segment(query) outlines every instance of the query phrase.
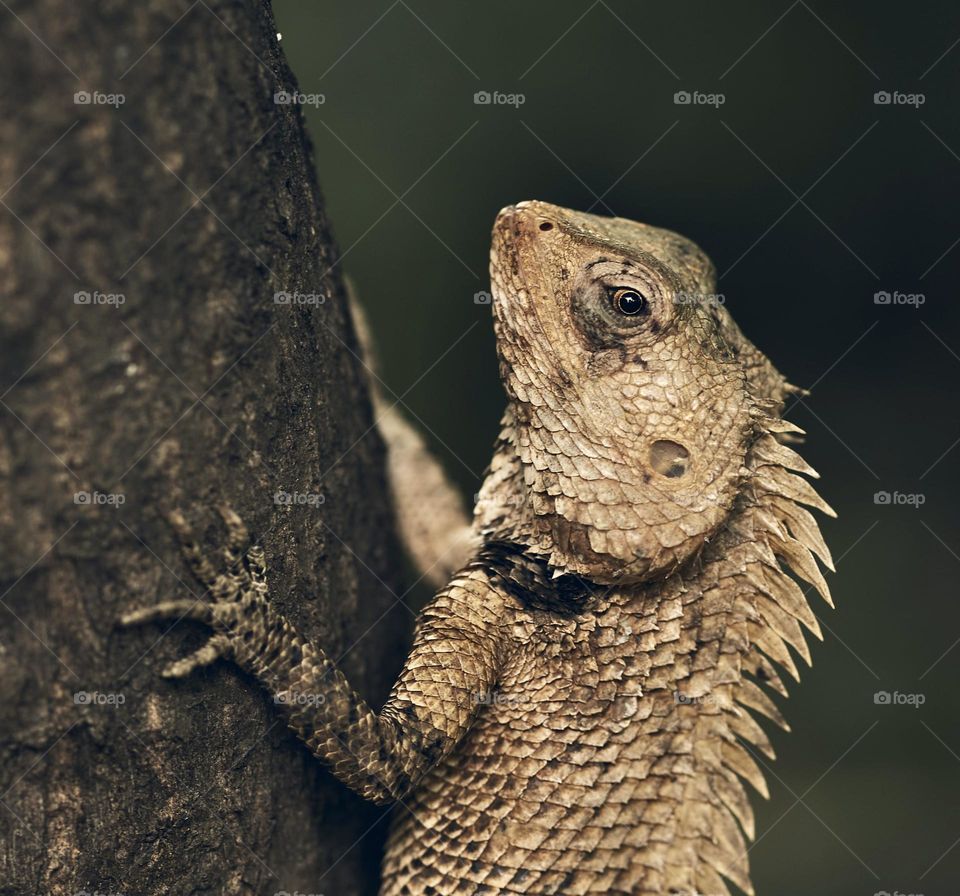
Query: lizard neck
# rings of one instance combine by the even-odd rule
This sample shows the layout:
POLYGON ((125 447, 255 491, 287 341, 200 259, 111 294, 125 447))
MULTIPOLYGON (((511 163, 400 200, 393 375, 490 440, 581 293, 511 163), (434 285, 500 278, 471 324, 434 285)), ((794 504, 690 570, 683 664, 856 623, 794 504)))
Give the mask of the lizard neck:
MULTIPOLYGON (((612 631, 629 624, 635 640, 626 646, 631 655, 603 658, 603 664, 622 667, 649 711, 636 725, 636 751, 651 770, 647 779, 661 830, 642 847, 646 865, 670 869, 669 880, 687 880, 692 892, 724 893, 723 877, 750 893, 746 841, 754 837, 754 820, 743 781, 766 796, 766 786, 756 758, 758 753, 773 758, 772 746, 750 711, 787 726, 767 692, 787 693, 777 668, 799 677, 789 647, 809 662, 810 658, 801 625, 820 637, 819 627, 798 579, 804 579, 829 601, 829 592, 815 558, 832 568, 831 558, 807 505, 833 513, 800 474, 817 475, 804 461, 778 439, 796 428, 770 417, 759 430, 747 456, 744 485, 726 522, 694 557, 668 575, 654 581, 592 588, 596 602, 589 612, 611 617, 598 631, 612 631)), ((510 451, 509 419, 487 481, 487 503, 478 507, 478 523, 521 544, 529 505, 524 503, 522 469, 510 451)))
POLYGON ((814 518, 800 505, 807 502, 828 509, 796 471, 811 472, 795 454, 768 434, 757 441, 750 459, 753 474, 729 522, 688 567, 658 583, 610 595, 613 602, 629 601, 646 621, 640 628, 640 651, 650 660, 640 688, 653 707, 638 736, 662 779, 657 791, 658 808, 664 821, 662 835, 645 846, 645 862, 669 869, 670 880, 687 880, 693 892, 724 893, 723 877, 750 893, 747 841, 754 838, 754 820, 743 782, 767 796, 761 758, 774 759, 772 746, 753 713, 788 727, 767 691, 787 695, 778 668, 799 678, 789 647, 810 663, 810 655, 801 626, 821 638, 818 624, 797 579, 805 579, 829 601, 829 592, 813 556, 833 567, 814 518))
MULTIPOLYGON (((503 542, 522 545, 528 555, 546 563, 557 575, 573 574, 600 585, 623 584, 639 580, 654 584, 676 574, 688 577, 717 555, 710 543, 730 544, 733 532, 745 536, 732 541, 767 541, 800 528, 792 535, 824 558, 827 551, 815 522, 799 505, 804 504, 835 514, 797 473, 818 476, 801 457, 782 443, 800 429, 775 415, 788 389, 774 397, 755 397, 750 433, 743 435, 747 447, 741 468, 738 494, 729 503, 710 507, 718 521, 685 540, 682 546, 664 547, 659 556, 624 560, 604 552, 604 544, 611 544, 610 534, 624 524, 615 512, 623 511, 623 498, 608 512, 596 512, 606 523, 592 526, 582 523, 584 500, 566 501, 583 480, 580 468, 572 469, 552 454, 531 456, 528 431, 521 406, 511 402, 506 409, 492 460, 475 503, 473 527, 475 537, 482 542, 503 542), (564 505, 579 511, 570 518, 564 518, 564 505), (648 569, 637 579, 636 569, 648 569)), ((629 518, 629 525, 641 528, 640 520, 629 518)), ((791 562, 796 552, 779 556, 791 562)))

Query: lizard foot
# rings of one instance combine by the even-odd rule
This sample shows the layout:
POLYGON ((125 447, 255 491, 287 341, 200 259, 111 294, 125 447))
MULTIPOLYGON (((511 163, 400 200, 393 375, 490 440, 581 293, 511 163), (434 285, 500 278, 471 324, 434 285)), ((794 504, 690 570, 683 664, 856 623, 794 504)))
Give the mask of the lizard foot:
POLYGON ((119 621, 120 625, 127 627, 173 619, 175 624, 182 619, 204 622, 215 631, 204 646, 189 656, 167 666, 161 674, 168 678, 180 678, 221 658, 234 659, 238 624, 252 606, 266 600, 267 588, 265 554, 259 545, 249 546, 249 534, 241 518, 229 506, 221 505, 217 510, 227 529, 227 538, 222 553, 222 572, 218 572, 209 558, 199 545, 192 528, 181 511, 175 510, 166 517, 177 535, 183 555, 197 580, 203 584, 209 600, 187 598, 164 601, 153 606, 135 609, 124 614, 119 621))

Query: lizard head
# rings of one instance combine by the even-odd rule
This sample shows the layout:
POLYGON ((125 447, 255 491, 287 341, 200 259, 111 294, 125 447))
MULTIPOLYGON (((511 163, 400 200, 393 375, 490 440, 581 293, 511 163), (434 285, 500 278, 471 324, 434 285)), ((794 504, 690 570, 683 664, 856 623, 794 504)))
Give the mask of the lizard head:
POLYGON ((699 247, 673 232, 619 218, 603 218, 531 200, 503 209, 494 226, 491 255, 493 310, 502 378, 510 400, 507 417, 523 504, 487 527, 543 556, 557 572, 575 573, 601 583, 645 580, 671 571, 696 553, 729 517, 749 472, 745 463, 760 420, 778 414, 789 386, 768 360, 742 335, 716 293, 715 270, 699 247))

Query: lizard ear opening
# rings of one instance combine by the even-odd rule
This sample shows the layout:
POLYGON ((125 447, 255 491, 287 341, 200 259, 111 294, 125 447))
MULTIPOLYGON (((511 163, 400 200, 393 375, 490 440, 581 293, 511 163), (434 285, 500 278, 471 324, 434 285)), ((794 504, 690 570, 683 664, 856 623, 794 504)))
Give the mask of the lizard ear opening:
POLYGON ((668 478, 679 478, 685 475, 689 467, 690 453, 684 446, 674 441, 665 439, 653 441, 649 451, 649 459, 651 467, 659 474, 668 478))

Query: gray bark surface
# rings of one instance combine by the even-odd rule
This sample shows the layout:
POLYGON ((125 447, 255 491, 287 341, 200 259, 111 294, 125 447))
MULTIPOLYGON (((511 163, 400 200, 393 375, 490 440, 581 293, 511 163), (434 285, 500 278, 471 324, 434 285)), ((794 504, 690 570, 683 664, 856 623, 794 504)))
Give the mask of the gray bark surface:
POLYGON ((169 0, 140 3, 40 0, 0 13, 0 290, 0 894, 136 893, 367 893, 375 890, 384 814, 348 792, 293 738, 254 681, 223 662, 178 683, 159 678, 162 666, 203 644, 208 632, 192 622, 122 631, 113 622, 124 610, 202 591, 182 560, 162 511, 181 506, 214 544, 217 501, 229 500, 266 547, 273 599, 303 631, 326 645, 364 695, 379 706, 402 660, 410 616, 394 601, 395 544, 371 413, 329 232, 298 107, 274 103, 275 91, 297 89, 279 47, 269 3, 169 0), (77 91, 124 94, 122 106, 74 102, 77 91), (77 304, 77 292, 123 295, 123 304, 77 304), (276 304, 276 292, 320 296, 315 305, 276 304), (307 503, 277 504, 276 493, 300 494, 307 503))

